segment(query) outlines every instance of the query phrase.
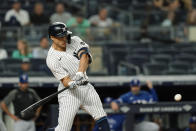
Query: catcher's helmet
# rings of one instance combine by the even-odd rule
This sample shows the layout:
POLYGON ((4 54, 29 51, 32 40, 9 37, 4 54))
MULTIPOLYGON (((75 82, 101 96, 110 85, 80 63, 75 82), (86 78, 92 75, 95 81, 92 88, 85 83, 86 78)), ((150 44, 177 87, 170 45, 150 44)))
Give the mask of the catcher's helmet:
POLYGON ((69 31, 66 25, 67 24, 65 24, 61 22, 56 22, 52 24, 51 24, 48 29, 49 38, 51 36, 58 37, 62 37, 66 36, 69 42, 71 37, 72 32, 69 31))

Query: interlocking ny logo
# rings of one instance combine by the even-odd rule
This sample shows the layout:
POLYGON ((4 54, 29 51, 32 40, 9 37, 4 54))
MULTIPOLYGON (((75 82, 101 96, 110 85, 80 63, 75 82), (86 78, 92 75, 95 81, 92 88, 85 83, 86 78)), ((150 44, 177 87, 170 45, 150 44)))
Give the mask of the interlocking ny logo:
POLYGON ((192 106, 190 105, 184 105, 182 108, 186 111, 190 111, 192 108, 192 106))

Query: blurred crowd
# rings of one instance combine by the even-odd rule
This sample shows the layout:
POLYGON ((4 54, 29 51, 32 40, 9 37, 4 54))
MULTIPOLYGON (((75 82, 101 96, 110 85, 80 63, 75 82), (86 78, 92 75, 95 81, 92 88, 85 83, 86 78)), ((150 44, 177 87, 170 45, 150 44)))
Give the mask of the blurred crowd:
POLYGON ((22 9, 22 4, 19 0, 15 0, 14 2, 13 0, 12 8, 5 13, 5 17, 2 21, 2 25, 5 26, 13 26, 20 27, 33 25, 36 26, 41 26, 56 22, 57 21, 61 22, 66 23, 69 28, 70 28, 74 27, 76 33, 82 36, 86 36, 88 32, 88 30, 87 30, 90 26, 94 26, 103 28, 107 27, 111 27, 114 25, 114 21, 110 18, 107 16, 108 12, 106 8, 101 8, 98 13, 98 14, 92 16, 87 19, 85 16, 84 12, 80 10, 73 14, 71 12, 67 11, 64 3, 56 3, 55 8, 55 12, 50 15, 45 14, 45 11, 44 4, 40 2, 35 3, 34 7, 33 12, 29 12, 28 10, 22 9))
MULTIPOLYGON (((30 49, 28 44, 26 40, 18 40, 17 43, 17 49, 12 52, 11 57, 12 58, 23 60, 25 58, 38 58, 42 59, 46 58, 49 47, 49 42, 47 37, 42 37, 40 40, 40 46, 36 47, 32 49, 30 49)), ((8 58, 8 54, 5 49, 1 48, 0 51, 0 60, 8 58)))
MULTIPOLYGON (((113 16, 118 16, 121 12, 114 14, 111 7, 107 6, 102 6, 98 9, 97 13, 92 15, 86 14, 82 8, 76 11, 72 12, 70 8, 68 11, 67 4, 61 2, 55 3, 53 7, 54 12, 50 14, 46 13, 47 11, 45 4, 42 1, 34 3, 32 11, 23 9, 23 3, 19 0, 13 0, 9 10, 8 9, 0 20, 2 27, 25 27, 34 26, 39 27, 58 21, 68 24, 67 25, 74 34, 78 35, 83 38, 88 37, 89 40, 93 39, 102 40, 106 40, 111 38, 110 34, 116 32, 110 28, 120 28, 124 26, 130 27, 121 21, 121 19, 117 19, 113 16), (90 32, 89 29, 94 27, 98 27, 95 33, 90 32), (97 34, 95 39, 93 36, 91 36, 97 34)), ((140 26, 140 35, 136 38, 133 39, 144 43, 149 42, 156 41, 166 43, 172 43, 187 42, 188 29, 187 24, 192 26, 196 25, 196 10, 194 7, 194 1, 190 0, 153 0, 151 1, 146 1, 146 3, 142 3, 138 2, 138 4, 144 4, 144 7, 140 8, 134 8, 133 10, 123 9, 129 11, 133 14, 133 21, 137 21, 135 17, 143 17, 140 23, 136 26, 140 26), (148 31, 148 26, 156 25, 162 27, 169 27, 180 26, 174 38, 170 38, 164 39, 159 36, 150 35, 148 31), (142 14, 138 14, 136 13, 142 11, 142 14), (139 16, 135 16, 136 14, 139 16)), ((44 43, 47 45, 40 44, 40 48, 33 51, 29 50, 28 46, 27 41, 23 40, 18 40, 17 45, 18 51, 14 51, 11 56, 14 58, 21 58, 26 57, 31 58, 40 57, 45 58, 37 53, 48 48, 47 39, 43 39, 43 41, 41 37, 40 43, 44 43)), ((8 55, 4 49, 0 49, 0 59, 7 58, 8 55)), ((47 35, 46 33, 42 35, 47 35)))
MULTIPOLYGON (((42 126, 38 128, 35 124, 39 122, 40 113, 43 107, 40 107, 36 110, 34 110, 30 113, 25 115, 21 115, 20 111, 24 109, 34 103, 40 100, 40 98, 34 89, 29 87, 29 79, 27 74, 24 73, 19 76, 19 82, 18 84, 19 88, 14 89, 9 92, 0 103, 0 110, 2 109, 14 122, 13 126, 14 131, 42 131, 49 126, 45 117, 42 121, 42 126), (13 103, 14 109, 14 113, 8 108, 11 102, 13 103)), ((143 83, 138 79, 135 78, 130 81, 129 90, 115 99, 109 96, 104 99, 104 104, 109 105, 112 110, 117 113, 109 114, 107 115, 108 121, 111 131, 123 131, 125 127, 126 115, 120 111, 122 106, 122 105, 135 104, 156 104, 159 100, 158 95, 151 81, 147 81, 143 83), (147 87, 147 90, 142 88, 147 87)), ((196 115, 189 113, 189 122, 186 117, 186 119, 183 121, 190 124, 184 124, 183 129, 170 127, 168 129, 164 123, 164 119, 163 115, 159 114, 153 115, 142 114, 138 114, 134 116, 134 131, 196 131, 196 115)), ((6 127, 3 122, 1 117, 0 119, 0 131, 7 131, 6 127)), ((87 131, 88 125, 82 124, 79 126, 87 128, 81 128, 81 131, 87 131)), ((99 130, 95 125, 93 131, 97 131, 99 130)), ((24 63, 28 63, 26 60, 24 63)))
MULTIPOLYGON (((120 24, 124 24, 117 19, 112 15, 112 8, 109 7, 109 5, 105 6, 102 6, 98 9, 97 14, 86 14, 82 8, 83 7, 72 13, 70 9, 68 10, 65 3, 52 3, 54 4, 53 8, 54 12, 48 15, 47 10, 45 5, 42 1, 38 2, 33 5, 33 10, 31 11, 23 9, 23 3, 18 0, 13 0, 12 4, 10 9, 5 12, 4 18, 1 19, 2 24, 5 26, 30 26, 28 25, 43 26, 41 25, 52 23, 56 21, 60 21, 66 23, 70 27, 74 26, 87 28, 91 26, 102 27, 101 28, 114 26, 116 22, 120 24)), ((153 18, 149 14, 143 22, 147 24, 155 24, 158 19, 158 17, 162 17, 158 24, 162 26, 168 26, 177 25, 183 23, 189 25, 196 25, 196 10, 194 7, 194 1, 190 0, 153 0, 151 1, 146 1, 146 3, 138 2, 137 5, 144 4, 145 8, 141 9, 139 8, 131 11, 136 12, 139 10, 144 12, 143 13, 147 12, 153 12, 153 11, 165 13, 163 17, 159 14, 155 14, 157 18, 153 18)), ((130 9, 123 9, 128 11, 130 9)), ((115 14, 116 16, 119 14, 115 14)))

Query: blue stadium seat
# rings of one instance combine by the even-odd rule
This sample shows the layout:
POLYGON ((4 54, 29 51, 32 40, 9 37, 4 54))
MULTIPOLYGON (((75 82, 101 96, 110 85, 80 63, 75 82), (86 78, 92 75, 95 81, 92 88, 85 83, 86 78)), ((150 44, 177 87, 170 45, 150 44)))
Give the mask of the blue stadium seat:
POLYGON ((13 73, 13 75, 15 74, 12 72, 15 72, 17 75, 21 69, 21 65, 22 61, 19 59, 15 59, 10 58, 2 60, 2 62, 4 65, 4 69, 7 73, 8 71, 8 76, 10 71, 10 74, 13 73))
POLYGON ((44 59, 31 59, 31 71, 32 69, 31 75, 34 76, 38 75, 39 76, 47 75, 51 75, 51 71, 49 69, 46 64, 46 60, 44 59))
POLYGON ((170 48, 166 49, 168 48, 163 48, 161 49, 157 49, 156 52, 158 53, 172 55, 170 56, 178 55, 180 52, 181 51, 170 48))
POLYGON ((168 68, 167 64, 157 63, 148 63, 143 66, 143 70, 145 75, 165 75, 168 70, 168 68))
POLYGON ((151 60, 153 63, 157 63, 168 64, 170 61, 171 63, 172 57, 173 56, 166 54, 156 54, 158 55, 153 55, 151 56, 151 60))
POLYGON ((181 54, 177 55, 173 58, 177 61, 183 61, 190 64, 191 63, 192 63, 196 62, 196 57, 194 55, 184 54, 181 54))
POLYGON ((171 62, 169 65, 170 70, 175 70, 182 71, 183 72, 184 71, 187 75, 191 69, 192 71, 192 65, 189 64, 185 62, 181 61, 174 61, 176 62, 171 62))
POLYGON ((135 48, 137 49, 133 49, 131 52, 131 53, 136 54, 144 55, 149 56, 155 53, 154 52, 154 51, 151 50, 147 48, 135 48))
POLYGON ((151 60, 150 59, 148 56, 140 55, 129 55, 126 57, 126 61, 133 64, 133 65, 140 66, 138 67, 142 68, 143 64, 147 63, 151 60))

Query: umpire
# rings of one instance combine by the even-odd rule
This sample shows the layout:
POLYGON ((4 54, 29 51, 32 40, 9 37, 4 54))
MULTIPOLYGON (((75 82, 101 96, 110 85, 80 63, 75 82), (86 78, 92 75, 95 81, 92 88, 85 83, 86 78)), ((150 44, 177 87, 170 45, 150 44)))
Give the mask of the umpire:
POLYGON ((41 109, 41 107, 39 108, 35 111, 33 111, 26 116, 24 117, 20 115, 20 113, 21 111, 35 102, 36 102, 41 99, 33 89, 28 88, 28 75, 26 74, 22 74, 19 78, 19 88, 17 89, 15 89, 8 94, 1 103, 1 106, 4 112, 6 112, 14 121, 15 119, 14 127, 14 131, 35 131, 35 122, 34 122, 38 117, 40 113, 41 109), (8 108, 7 105, 8 105, 12 102, 14 106, 14 114, 11 113, 8 108))

